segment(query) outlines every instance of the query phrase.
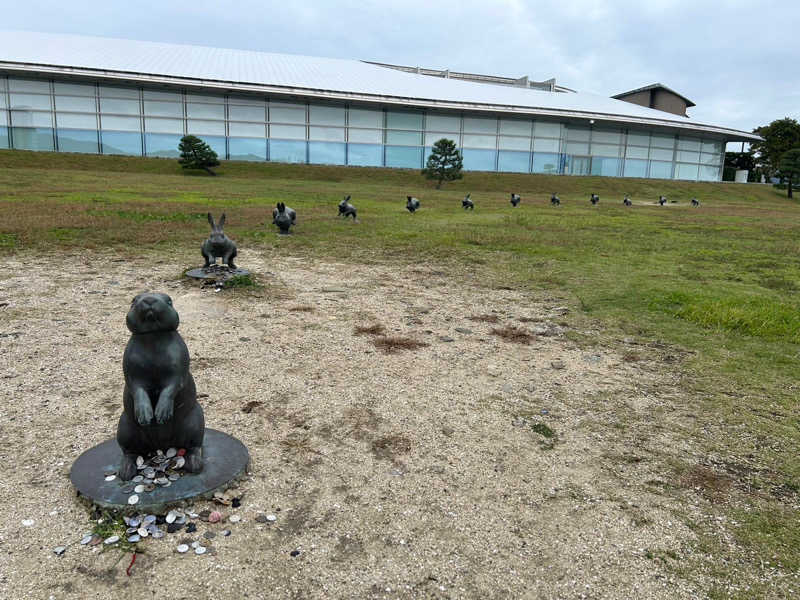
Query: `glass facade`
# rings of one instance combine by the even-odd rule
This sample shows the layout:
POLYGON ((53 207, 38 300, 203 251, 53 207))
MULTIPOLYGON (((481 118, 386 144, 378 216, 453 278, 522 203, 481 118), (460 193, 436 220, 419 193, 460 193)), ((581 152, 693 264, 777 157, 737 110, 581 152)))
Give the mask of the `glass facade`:
POLYGON ((214 149, 221 159, 422 169, 434 143, 443 138, 452 139, 462 152, 465 170, 720 181, 725 144, 723 139, 623 127, 592 126, 585 122, 559 122, 554 119, 520 118, 514 115, 482 116, 456 111, 361 107, 344 104, 250 96, 158 90, 145 87, 97 84, 0 76, 0 149, 13 148, 30 150, 177 157, 179 139, 186 134, 198 135, 214 149))

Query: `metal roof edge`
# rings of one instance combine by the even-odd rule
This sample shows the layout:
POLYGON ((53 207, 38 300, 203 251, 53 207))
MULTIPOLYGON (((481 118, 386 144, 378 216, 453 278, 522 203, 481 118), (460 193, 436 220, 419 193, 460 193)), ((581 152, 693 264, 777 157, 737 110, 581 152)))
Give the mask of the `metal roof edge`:
POLYGON ((520 115, 536 115, 619 122, 709 133, 725 136, 727 141, 758 141, 763 139, 757 135, 733 129, 711 125, 617 114, 544 107, 492 104, 485 104, 360 93, 341 91, 259 84, 250 84, 233 81, 196 79, 192 78, 121 71, 111 71, 78 67, 0 61, 0 70, 28 73, 41 73, 102 79, 120 82, 133 82, 201 88, 208 90, 221 90, 293 96, 305 96, 326 100, 346 100, 377 104, 385 104, 431 108, 466 110, 498 113, 502 112, 520 115))

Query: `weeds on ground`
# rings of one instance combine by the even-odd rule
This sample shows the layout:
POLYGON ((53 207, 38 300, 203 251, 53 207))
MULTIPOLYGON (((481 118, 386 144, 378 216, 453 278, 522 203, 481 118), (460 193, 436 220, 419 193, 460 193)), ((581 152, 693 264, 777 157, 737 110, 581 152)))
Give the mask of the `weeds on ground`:
POLYGON ((371 325, 356 325, 354 329, 354 335, 382 335, 385 333, 385 329, 384 325, 380 324, 373 324, 371 325))
POLYGON ((375 346, 386 354, 392 354, 407 350, 415 350, 430 345, 426 343, 409 337, 401 336, 379 336, 372 339, 372 342, 375 346))
POLYGON ((526 330, 509 325, 501 328, 492 328, 491 333, 509 342, 517 343, 527 345, 531 343, 535 338, 535 336, 526 330))
POLYGON ((477 322, 495 323, 499 323, 500 319, 498 315, 490 314, 485 314, 481 315, 475 315, 468 317, 469 320, 477 322))

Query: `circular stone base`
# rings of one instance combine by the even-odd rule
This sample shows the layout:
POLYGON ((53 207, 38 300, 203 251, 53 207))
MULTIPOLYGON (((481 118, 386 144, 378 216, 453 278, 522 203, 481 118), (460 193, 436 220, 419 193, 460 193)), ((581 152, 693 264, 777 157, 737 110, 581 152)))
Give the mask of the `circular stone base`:
POLYGON ((206 428, 203 446, 203 470, 196 474, 186 473, 167 487, 156 486, 153 491, 138 493, 139 501, 136 505, 128 505, 128 498, 135 493, 132 488, 137 484, 120 480, 105 481, 104 472, 118 470, 122 457, 122 452, 115 439, 108 440, 86 451, 74 462, 70 474, 70 479, 80 495, 101 507, 131 512, 161 513, 169 506, 199 498, 211 498, 216 491, 222 491, 245 474, 249 461, 249 454, 246 448, 239 440, 220 431, 206 428))
POLYGON ((240 268, 232 269, 225 265, 215 265, 207 267, 200 267, 188 270, 184 273, 188 277, 196 279, 217 280, 226 280, 236 276, 243 276, 251 274, 249 270, 240 268))

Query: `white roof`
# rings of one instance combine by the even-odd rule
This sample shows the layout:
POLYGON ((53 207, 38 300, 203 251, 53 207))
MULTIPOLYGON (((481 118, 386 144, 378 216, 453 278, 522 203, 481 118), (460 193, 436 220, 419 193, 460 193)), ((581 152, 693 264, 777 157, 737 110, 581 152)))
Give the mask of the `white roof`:
POLYGON ((0 31, 0 69, 36 73, 82 75, 95 77, 221 89, 342 99, 414 106, 580 118, 697 130, 721 135, 730 140, 759 139, 751 134, 722 127, 693 123, 687 118, 588 93, 561 93, 438 78, 403 72, 355 60, 336 59, 74 35, 8 31, 0 31))

